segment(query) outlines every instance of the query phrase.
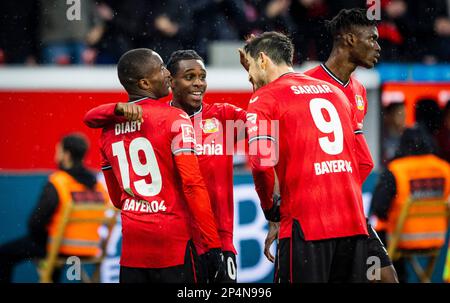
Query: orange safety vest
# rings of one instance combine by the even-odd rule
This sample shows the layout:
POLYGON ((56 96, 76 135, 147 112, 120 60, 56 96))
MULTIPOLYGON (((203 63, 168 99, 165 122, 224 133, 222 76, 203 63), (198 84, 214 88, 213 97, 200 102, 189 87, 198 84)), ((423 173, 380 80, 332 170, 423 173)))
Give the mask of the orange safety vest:
MULTIPOLYGON (((63 211, 68 204, 80 202, 90 202, 102 204, 107 204, 109 200, 108 195, 103 186, 97 182, 93 190, 76 181, 71 175, 63 171, 57 171, 49 176, 49 180, 54 186, 58 194, 59 202, 55 213, 51 221, 48 226, 49 242, 48 247, 56 235, 58 226, 63 216, 63 211)), ((93 222, 70 222, 66 227, 63 237, 59 253, 64 255, 87 256, 97 256, 100 252, 99 244, 100 236, 98 231, 101 223, 93 222)), ((102 218, 105 216, 104 211, 80 211, 72 212, 70 218, 102 218)))
MULTIPOLYGON (((395 230, 396 224, 404 204, 409 198, 424 200, 429 199, 433 200, 440 199, 447 200, 450 189, 450 165, 445 161, 433 155, 420 155, 401 158, 391 161, 388 167, 395 177, 397 193, 388 213, 388 219, 386 224, 388 236, 395 230), (424 193, 432 193, 436 196, 423 197, 424 193), (439 189, 435 189, 437 184, 439 189)), ((419 217, 412 217, 406 219, 398 245, 399 248, 408 249, 415 249, 438 248, 444 244, 447 230, 447 218, 419 217)), ((434 205, 428 206, 418 206, 410 208, 409 212, 429 212, 444 211, 442 207, 434 205)))

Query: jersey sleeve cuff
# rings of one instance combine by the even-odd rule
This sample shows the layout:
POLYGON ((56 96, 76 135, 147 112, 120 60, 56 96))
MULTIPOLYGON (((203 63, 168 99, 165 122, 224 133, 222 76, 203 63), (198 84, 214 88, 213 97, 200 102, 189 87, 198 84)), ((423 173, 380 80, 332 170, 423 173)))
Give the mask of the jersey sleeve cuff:
POLYGON ((195 149, 189 148, 182 148, 180 149, 174 150, 172 151, 174 155, 176 155, 180 153, 183 153, 190 152, 196 155, 198 155, 198 154, 195 149))
POLYGON ((265 135, 263 136, 256 136, 252 138, 249 139, 248 143, 250 144, 252 142, 259 140, 269 140, 275 142, 275 138, 274 138, 270 136, 265 135))

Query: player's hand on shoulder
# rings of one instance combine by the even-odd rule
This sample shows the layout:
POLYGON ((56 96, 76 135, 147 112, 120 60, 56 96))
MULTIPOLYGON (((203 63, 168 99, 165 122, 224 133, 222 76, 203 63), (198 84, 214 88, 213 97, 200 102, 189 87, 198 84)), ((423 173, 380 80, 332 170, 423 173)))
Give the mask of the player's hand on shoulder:
POLYGON ((139 104, 130 103, 118 102, 115 109, 115 114, 119 116, 124 116, 127 120, 132 121, 138 121, 143 124, 143 113, 142 106, 138 105, 139 104))
POLYGON ((226 269, 224 257, 221 248, 212 248, 206 253, 206 257, 208 277, 208 283, 218 283, 222 281, 225 277, 226 273, 226 269))

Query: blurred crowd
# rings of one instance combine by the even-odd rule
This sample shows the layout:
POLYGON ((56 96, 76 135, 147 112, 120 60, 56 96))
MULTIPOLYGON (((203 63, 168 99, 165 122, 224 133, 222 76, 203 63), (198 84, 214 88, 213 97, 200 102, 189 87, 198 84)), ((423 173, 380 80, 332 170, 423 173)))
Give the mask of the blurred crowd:
MULTIPOLYGON (((248 35, 270 30, 277 30, 288 34, 294 39, 296 50, 295 63, 300 64, 306 60, 325 60, 331 48, 331 41, 323 22, 335 15, 341 8, 366 7, 366 0, 162 0, 158 1, 132 0, 123 1, 117 0, 73 0, 71 5, 59 0, 0 1, 0 63, 7 64, 116 64, 121 54, 132 48, 147 47, 156 50, 166 60, 171 52, 178 49, 193 48, 208 61, 208 44, 212 41, 241 41, 248 35), (68 9, 79 2, 79 20, 68 20, 68 9)), ((383 61, 432 63, 439 62, 450 62, 450 37, 449 0, 378 0, 381 8, 381 19, 378 27, 383 61)), ((369 5, 377 0, 369 0, 369 5)))

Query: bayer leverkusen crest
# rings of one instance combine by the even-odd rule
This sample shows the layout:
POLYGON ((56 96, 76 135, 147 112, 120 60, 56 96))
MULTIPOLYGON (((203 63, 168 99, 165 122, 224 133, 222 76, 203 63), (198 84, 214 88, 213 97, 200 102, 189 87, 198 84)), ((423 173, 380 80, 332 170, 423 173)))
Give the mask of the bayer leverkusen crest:
POLYGON ((364 100, 362 96, 360 95, 355 95, 355 98, 358 110, 364 110, 364 100))
POLYGON ((210 119, 202 120, 200 124, 200 126, 204 133, 214 133, 219 131, 219 122, 216 118, 212 118, 210 119))

